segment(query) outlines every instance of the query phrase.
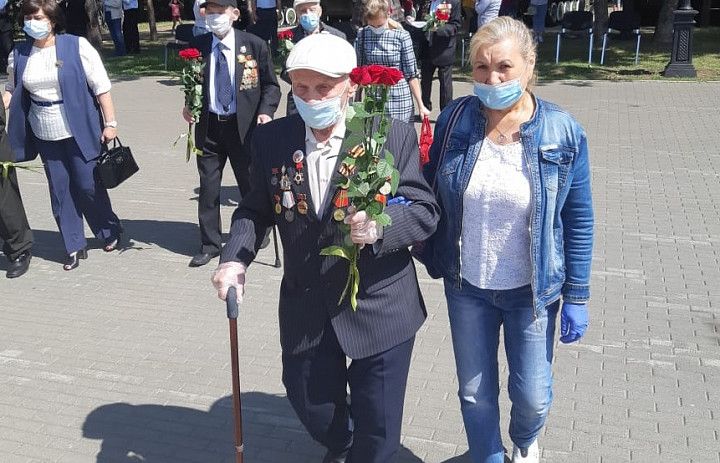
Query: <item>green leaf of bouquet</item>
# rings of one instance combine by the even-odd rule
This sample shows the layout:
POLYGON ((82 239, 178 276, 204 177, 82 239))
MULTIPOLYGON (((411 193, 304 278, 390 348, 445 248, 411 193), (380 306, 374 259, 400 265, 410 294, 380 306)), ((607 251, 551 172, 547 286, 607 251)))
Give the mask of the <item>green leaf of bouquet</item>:
POLYGON ((367 196, 368 195, 370 190, 370 186, 368 182, 364 182, 360 184, 357 187, 358 192, 363 196, 367 196))
POLYGON ((373 133, 372 139, 379 145, 383 145, 386 141, 386 136, 380 131, 376 131, 378 132, 373 133))
POLYGON ((370 117, 371 117, 371 113, 369 113, 362 105, 355 108, 355 117, 364 119, 370 117))
POLYGON ((389 151, 385 151, 384 156, 385 161, 392 167, 395 167, 395 159, 393 155, 389 151))
POLYGON ((346 137, 346 142, 345 144, 350 148, 352 148, 358 145, 363 143, 365 139, 363 135, 357 133, 353 133, 346 137))
POLYGON ((333 245, 322 249, 320 252, 320 255, 327 256, 331 256, 340 257, 347 260, 351 260, 350 253, 346 248, 341 246, 333 245))
POLYGON ((380 202, 376 201, 373 201, 365 210, 368 215, 374 219, 383 213, 383 206, 380 202))
POLYGON ((385 159, 381 159, 378 163, 376 168, 378 176, 385 178, 391 176, 393 172, 393 168, 391 164, 385 159))
POLYGON ((349 105, 346 111, 346 123, 351 120, 355 117, 357 105, 360 103, 354 103, 350 105, 349 105))
POLYGON ((384 212, 374 217, 376 218, 373 219, 377 222, 378 225, 384 226, 382 227, 388 226, 392 224, 392 220, 390 216, 386 213, 384 213, 384 212))
POLYGON ((364 130, 364 120, 360 118, 356 117, 354 117, 350 120, 346 121, 346 129, 354 133, 362 133, 364 130))
POLYGON ((400 175, 397 169, 393 169, 393 172, 391 180, 391 194, 394 195, 396 194, 399 184, 400 175))

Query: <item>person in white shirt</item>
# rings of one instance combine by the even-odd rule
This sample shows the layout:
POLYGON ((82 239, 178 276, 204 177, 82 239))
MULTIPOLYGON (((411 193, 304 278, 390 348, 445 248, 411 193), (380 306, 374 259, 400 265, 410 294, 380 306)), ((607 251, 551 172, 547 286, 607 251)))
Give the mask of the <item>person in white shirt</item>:
POLYGON ((204 10, 206 9, 200 7, 200 5, 205 3, 206 0, 194 0, 193 10, 195 21, 193 29, 193 35, 197 37, 208 32, 206 25, 205 15, 204 10))
POLYGON ((24 17, 24 32, 31 38, 17 46, 9 59, 8 80, 3 98, 5 105, 10 107, 8 126, 9 141, 17 161, 31 160, 39 154, 42 159, 50 188, 51 206, 65 246, 67 258, 63 266, 64 270, 71 270, 77 267, 80 259, 87 258, 83 219, 84 217, 96 237, 104 241, 104 251, 110 252, 118 248, 122 230, 119 219, 113 211, 106 188, 93 175, 101 150, 101 143, 107 143, 116 137, 117 125, 113 103, 110 94, 111 83, 98 53, 85 38, 67 34, 56 35, 55 30, 62 14, 56 0, 24 0, 21 13, 24 17))

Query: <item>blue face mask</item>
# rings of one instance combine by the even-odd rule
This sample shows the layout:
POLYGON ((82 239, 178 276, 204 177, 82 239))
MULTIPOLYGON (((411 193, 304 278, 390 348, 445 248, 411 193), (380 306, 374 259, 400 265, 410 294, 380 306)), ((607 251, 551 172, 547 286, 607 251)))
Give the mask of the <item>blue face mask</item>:
POLYGON ((483 105, 491 109, 500 110, 509 108, 520 99, 524 91, 518 78, 508 81, 493 85, 475 82, 473 92, 480 100, 483 105))
POLYGON ((293 94, 293 98, 298 112, 306 125, 314 129, 325 129, 335 124, 339 119, 343 113, 343 108, 342 99, 345 93, 344 90, 341 94, 335 97, 314 103, 308 103, 297 96, 293 94))
POLYGON ((319 19, 318 15, 313 12, 307 12, 301 16, 299 21, 304 30, 308 32, 313 32, 318 27, 319 23, 319 19))
POLYGON ((50 25, 49 21, 43 20, 36 20, 25 20, 23 29, 32 39, 40 40, 48 36, 50 32, 50 25))

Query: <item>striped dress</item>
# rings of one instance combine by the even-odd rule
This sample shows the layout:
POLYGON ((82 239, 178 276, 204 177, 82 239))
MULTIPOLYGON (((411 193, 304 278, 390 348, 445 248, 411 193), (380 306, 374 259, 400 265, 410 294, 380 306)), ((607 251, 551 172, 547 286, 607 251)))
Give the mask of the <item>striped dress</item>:
POLYGON ((411 92, 407 81, 418 76, 417 66, 410 34, 405 29, 387 29, 381 34, 376 34, 367 27, 359 30, 355 44, 358 64, 363 65, 376 64, 400 69, 405 78, 392 87, 386 109, 390 117, 406 122, 409 122, 413 114, 414 108, 411 92))

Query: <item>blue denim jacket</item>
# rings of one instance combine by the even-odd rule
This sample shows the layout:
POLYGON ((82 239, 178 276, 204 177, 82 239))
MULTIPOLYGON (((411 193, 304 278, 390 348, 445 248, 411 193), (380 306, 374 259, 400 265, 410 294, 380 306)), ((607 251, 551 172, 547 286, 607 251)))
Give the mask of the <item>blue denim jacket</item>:
MULTIPOLYGON (((531 216, 530 221, 533 304, 536 311, 561 298, 569 302, 582 303, 588 301, 593 237, 593 214, 587 140, 584 130, 573 117, 555 105, 535 97, 536 108, 533 118, 520 126, 520 135, 524 155, 530 171, 531 194, 531 216)), ((420 257, 434 278, 443 277, 461 286, 462 282, 461 240, 463 221, 463 197, 485 136, 486 123, 479 99, 471 96, 456 100, 441 113, 436 125, 429 163, 424 168, 425 177, 431 185, 437 171, 436 196, 443 212, 436 232, 425 245, 420 257), (454 107, 464 101, 462 111, 447 141, 445 153, 441 165, 437 166, 451 113, 454 107)))

